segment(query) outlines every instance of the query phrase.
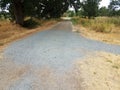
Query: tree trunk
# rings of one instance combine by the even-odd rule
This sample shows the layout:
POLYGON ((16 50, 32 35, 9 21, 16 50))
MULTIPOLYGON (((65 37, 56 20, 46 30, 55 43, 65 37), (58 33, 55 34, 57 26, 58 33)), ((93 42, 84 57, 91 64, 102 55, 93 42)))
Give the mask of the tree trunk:
POLYGON ((22 0, 13 0, 14 13, 16 22, 16 24, 22 25, 23 27, 24 21, 24 17, 23 8, 23 4, 22 0))

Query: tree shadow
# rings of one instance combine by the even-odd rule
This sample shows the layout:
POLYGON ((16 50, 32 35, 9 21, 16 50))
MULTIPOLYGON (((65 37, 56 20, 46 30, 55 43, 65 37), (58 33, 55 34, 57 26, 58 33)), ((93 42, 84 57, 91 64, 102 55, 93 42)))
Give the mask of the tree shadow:
POLYGON ((23 28, 24 27, 29 29, 33 29, 36 28, 41 25, 41 24, 33 19, 29 19, 25 21, 24 22, 23 28))

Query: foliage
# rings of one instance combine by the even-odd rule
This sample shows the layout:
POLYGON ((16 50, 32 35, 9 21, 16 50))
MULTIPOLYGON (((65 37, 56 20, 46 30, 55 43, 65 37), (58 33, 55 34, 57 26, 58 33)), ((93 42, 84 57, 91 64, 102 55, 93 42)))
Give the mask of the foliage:
POLYGON ((66 13, 65 12, 63 16, 68 17, 74 17, 75 15, 74 11, 72 11, 68 10, 66 13))
POLYGON ((110 5, 108 7, 110 12, 109 15, 112 16, 120 16, 120 0, 111 0, 110 5))
POLYGON ((108 16, 109 14, 109 9, 105 7, 101 7, 98 12, 98 16, 108 16))
POLYGON ((4 11, 0 12, 0 19, 2 20, 6 19, 10 19, 10 14, 7 12, 4 11))
POLYGON ((69 5, 67 1, 61 0, 36 0, 36 2, 33 0, 31 0, 31 3, 30 0, 26 0, 24 3, 24 9, 25 15, 39 18, 55 18, 59 17, 68 9, 68 5, 69 5))
POLYGON ((82 5, 83 15, 88 17, 89 18, 97 16, 98 8, 99 2, 102 0, 83 0, 82 5))
POLYGON ((73 6, 75 10, 76 14, 77 13, 79 8, 81 7, 81 3, 80 0, 69 0, 69 3, 71 7, 73 6))
POLYGON ((120 0, 111 0, 109 7, 110 10, 114 10, 120 7, 120 0))
POLYGON ((78 0, 0 0, 0 6, 2 9, 3 10, 8 9, 10 14, 11 14, 11 18, 14 20, 16 20, 16 24, 17 23, 21 25, 23 25, 24 19, 24 17, 29 16, 39 18, 46 18, 44 19, 48 18, 46 19, 51 18, 57 18, 61 16, 62 14, 68 10, 69 5, 74 7, 76 12, 77 12, 77 11, 80 6, 80 1, 78 0))

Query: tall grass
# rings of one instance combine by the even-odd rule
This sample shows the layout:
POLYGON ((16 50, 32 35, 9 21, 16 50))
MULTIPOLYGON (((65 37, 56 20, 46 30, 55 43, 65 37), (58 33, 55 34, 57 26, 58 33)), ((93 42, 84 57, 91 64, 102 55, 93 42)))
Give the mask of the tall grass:
POLYGON ((84 26, 82 27, 86 27, 92 30, 95 30, 97 32, 103 32, 108 33, 112 31, 112 30, 116 28, 120 28, 120 17, 98 17, 94 19, 77 18, 73 18, 72 21, 74 24, 78 24, 84 26))

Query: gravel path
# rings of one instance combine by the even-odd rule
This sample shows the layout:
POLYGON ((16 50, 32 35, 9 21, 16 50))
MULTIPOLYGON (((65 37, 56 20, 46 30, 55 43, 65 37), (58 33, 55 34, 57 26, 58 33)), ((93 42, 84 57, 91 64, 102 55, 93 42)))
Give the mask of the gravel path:
POLYGON ((110 52, 116 54, 120 54, 120 46, 107 44, 97 41, 87 39, 81 36, 77 33, 72 32, 72 25, 70 21, 65 21, 58 23, 58 24, 49 30, 43 31, 32 35, 23 39, 16 41, 15 42, 10 44, 5 50, 4 53, 5 57, 8 57, 5 59, 9 59, 13 61, 17 64, 20 65, 24 65, 29 66, 31 67, 30 71, 25 74, 25 76, 22 76, 21 79, 12 85, 10 87, 8 90, 78 90, 74 88, 78 86, 72 86, 73 84, 73 82, 66 85, 64 85, 66 81, 62 84, 64 80, 60 81, 62 80, 59 78, 64 76, 61 72, 64 72, 70 70, 74 62, 80 58, 85 57, 85 55, 94 51, 101 51, 110 52), (51 72, 49 71, 54 72, 60 72, 60 73, 53 73, 58 75, 55 76, 50 74, 50 78, 46 77, 44 77, 47 74, 48 76, 49 75, 48 72, 51 72), (42 73, 39 74, 40 76, 38 80, 37 76, 35 75, 37 71, 35 70, 37 70, 42 73), (54 84, 55 85, 51 84, 51 78, 53 79, 54 76, 54 82, 55 80, 54 84), (40 84, 39 85, 34 84, 33 85, 33 81, 35 83, 35 81, 37 81, 36 83, 38 84, 38 81, 39 81, 40 84), (45 71, 46 73, 42 76, 41 74, 45 71), (44 78, 45 79, 43 83, 41 79, 44 78), (33 88, 34 86, 40 88, 33 88), (43 72, 42 72, 41 67, 43 70, 43 72), (47 78, 47 81, 46 82, 46 78, 47 78), (46 83, 47 82, 50 82, 48 83, 50 84, 46 83), (38 70, 39 68, 40 70, 40 71, 38 70))

